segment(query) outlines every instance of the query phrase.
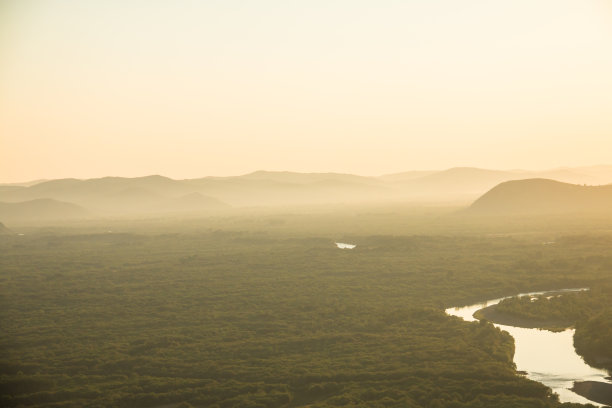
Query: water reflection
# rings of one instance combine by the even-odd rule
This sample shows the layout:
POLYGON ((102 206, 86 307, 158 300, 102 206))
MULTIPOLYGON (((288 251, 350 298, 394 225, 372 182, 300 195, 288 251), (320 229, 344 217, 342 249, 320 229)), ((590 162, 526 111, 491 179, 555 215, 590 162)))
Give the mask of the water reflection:
MULTIPOLYGON (((527 372, 527 377, 546 385, 559 395, 561 402, 591 403, 595 405, 602 406, 579 395, 570 390, 574 381, 590 381, 609 382, 607 371, 594 368, 586 364, 580 356, 576 354, 573 344, 574 329, 570 329, 560 332, 552 332, 544 330, 524 328, 495 324, 495 326, 510 333, 515 338, 515 353, 514 360, 517 370, 527 372)), ((482 308, 496 304, 506 298, 500 298, 464 307, 446 309, 447 314, 460 317, 467 321, 475 321, 473 314, 482 308)), ((534 292, 517 295, 523 296, 544 294, 548 292, 534 292)), ((588 289, 569 289, 563 291, 579 291, 588 289)))
POLYGON ((352 249, 356 247, 356 245, 345 243, 335 242, 336 246, 341 249, 352 249))

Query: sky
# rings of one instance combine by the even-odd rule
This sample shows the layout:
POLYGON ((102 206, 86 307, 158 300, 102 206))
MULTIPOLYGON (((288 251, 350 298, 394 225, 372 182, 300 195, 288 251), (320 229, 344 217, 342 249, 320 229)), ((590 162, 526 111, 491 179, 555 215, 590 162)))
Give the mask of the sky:
POLYGON ((467 166, 501 169, 536 169, 612 163, 612 3, 608 0, 425 0, 196 1, 180 0, 3 0, 0 4, 0 182, 15 182, 45 178, 163 175, 175 178, 236 175, 264 169, 309 172, 340 172, 366 175, 467 166))

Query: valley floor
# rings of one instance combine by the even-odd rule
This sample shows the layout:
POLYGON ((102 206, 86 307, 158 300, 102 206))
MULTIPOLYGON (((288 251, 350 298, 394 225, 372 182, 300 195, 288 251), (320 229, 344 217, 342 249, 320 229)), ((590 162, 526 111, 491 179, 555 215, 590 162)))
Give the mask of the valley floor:
MULTIPOLYGON (((376 217, 393 219, 394 215, 355 215, 341 235, 327 215, 276 214, 271 224, 265 216, 202 220, 197 223, 133 224, 105 226, 97 231, 91 225, 30 229, 23 236, 0 236, 0 323, 0 383, 1 405, 50 407, 157 406, 244 407, 341 406, 396 407, 555 407, 560 405, 547 387, 516 374, 512 361, 514 346, 511 337, 487 323, 467 323, 444 314, 445 307, 532 290, 610 284, 612 263, 612 234, 561 231, 554 236, 555 245, 542 245, 550 240, 550 230, 531 229, 526 234, 443 227, 439 218, 431 233, 379 233, 376 217), (337 249, 335 241, 358 245, 352 250, 337 249)), ((396 226, 413 222, 399 216, 396 226)))

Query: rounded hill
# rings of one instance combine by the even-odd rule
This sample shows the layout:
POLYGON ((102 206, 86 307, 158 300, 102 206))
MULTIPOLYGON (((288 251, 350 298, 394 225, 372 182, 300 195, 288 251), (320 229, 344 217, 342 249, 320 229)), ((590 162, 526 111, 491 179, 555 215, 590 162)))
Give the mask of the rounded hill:
POLYGON ((504 182, 498 185, 479 198, 469 207, 468 212, 472 214, 495 215, 526 214, 600 213, 612 212, 612 185, 592 186, 569 184, 547 179, 527 179, 504 182))

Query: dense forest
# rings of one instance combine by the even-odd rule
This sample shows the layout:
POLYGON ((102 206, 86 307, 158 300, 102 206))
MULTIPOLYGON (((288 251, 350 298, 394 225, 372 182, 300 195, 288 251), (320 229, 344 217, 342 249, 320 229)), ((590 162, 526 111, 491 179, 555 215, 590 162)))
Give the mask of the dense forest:
MULTIPOLYGON (((554 407, 562 405, 547 387, 517 374, 512 359, 514 349, 512 337, 486 322, 467 322, 444 314, 444 308, 526 291, 574 287, 592 287, 591 297, 598 287, 611 287, 612 235, 602 233, 588 235, 564 233, 556 237, 554 245, 542 243, 546 234, 483 234, 449 229, 445 233, 404 235, 350 233, 343 236, 331 232, 327 218, 318 217, 321 234, 311 233, 318 228, 312 218, 293 222, 301 228, 287 227, 285 220, 299 217, 277 216, 254 224, 238 219, 226 219, 188 228, 123 228, 124 233, 81 227, 30 230, 24 235, 0 236, 0 351, 0 402, 1 406, 80 407, 170 407, 174 406, 227 407, 369 406, 375 407, 554 407), (333 245, 336 240, 357 244, 354 250, 340 250, 333 245)), ((610 327, 609 314, 600 313, 584 323, 585 336, 601 333, 601 327, 610 327)), ((362 223, 353 230, 368 229, 362 223)))
POLYGON ((584 321, 578 321, 576 324, 576 331, 574 339, 574 344, 578 353, 582 355, 589 364, 607 369, 612 372, 612 310, 608 301, 608 308, 584 321))

